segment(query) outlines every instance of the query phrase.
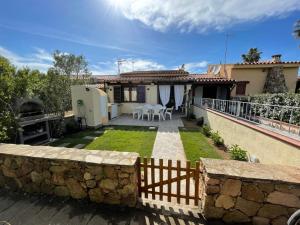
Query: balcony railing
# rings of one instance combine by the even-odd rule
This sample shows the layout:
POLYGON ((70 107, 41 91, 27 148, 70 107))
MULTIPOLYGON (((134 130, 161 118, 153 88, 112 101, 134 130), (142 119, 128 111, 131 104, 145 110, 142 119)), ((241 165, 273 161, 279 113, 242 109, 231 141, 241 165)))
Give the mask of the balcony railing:
POLYGON ((194 98, 194 105, 202 107, 211 109, 234 117, 239 119, 246 120, 259 125, 263 127, 268 128, 276 132, 280 131, 282 133, 292 137, 300 138, 300 107, 276 105, 262 104, 250 102, 246 102, 225 100, 218 99, 198 98, 194 98))

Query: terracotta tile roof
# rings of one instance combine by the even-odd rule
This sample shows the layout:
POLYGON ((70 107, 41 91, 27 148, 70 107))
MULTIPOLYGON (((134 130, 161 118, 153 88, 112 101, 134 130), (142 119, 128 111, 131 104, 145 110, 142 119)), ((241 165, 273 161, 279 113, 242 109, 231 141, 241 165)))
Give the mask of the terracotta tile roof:
POLYGON ((177 75, 172 74, 168 76, 166 75, 157 74, 150 76, 141 76, 137 74, 136 75, 128 76, 118 76, 114 75, 108 76, 97 76, 98 82, 103 82, 114 83, 121 82, 119 83, 125 82, 123 83, 132 82, 184 82, 205 83, 235 83, 235 80, 227 79, 223 77, 216 76, 204 74, 197 74, 177 75))
POLYGON ((167 77, 174 76, 184 76, 189 75, 189 72, 182 70, 150 70, 148 71, 135 71, 131 72, 121 73, 120 76, 127 76, 125 77, 132 76, 147 77, 158 76, 169 76, 167 77))
POLYGON ((266 65, 281 64, 299 64, 300 66, 300 61, 282 61, 278 62, 270 61, 261 61, 257 62, 249 63, 246 62, 233 64, 236 65, 266 65))

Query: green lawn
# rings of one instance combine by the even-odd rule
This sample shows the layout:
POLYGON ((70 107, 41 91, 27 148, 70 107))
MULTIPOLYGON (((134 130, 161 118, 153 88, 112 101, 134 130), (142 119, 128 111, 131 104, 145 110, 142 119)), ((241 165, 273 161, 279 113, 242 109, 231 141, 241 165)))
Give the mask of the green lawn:
POLYGON ((191 161, 192 165, 194 165, 196 160, 197 161, 198 161, 200 157, 207 158, 215 158, 220 159, 222 158, 217 152, 214 146, 209 143, 207 139, 200 131, 200 129, 192 128, 186 128, 184 129, 180 129, 180 133, 184 148, 187 159, 191 161))
POLYGON ((52 144, 56 146, 65 142, 72 143, 69 147, 72 147, 79 143, 86 144, 85 149, 94 150, 111 150, 127 152, 135 152, 139 153, 143 157, 150 157, 152 152, 157 130, 151 130, 147 127, 116 126, 105 129, 103 134, 95 134, 94 131, 84 131, 76 134, 70 135, 63 139, 52 144), (94 136, 99 138, 92 141, 81 139, 85 136, 94 136))

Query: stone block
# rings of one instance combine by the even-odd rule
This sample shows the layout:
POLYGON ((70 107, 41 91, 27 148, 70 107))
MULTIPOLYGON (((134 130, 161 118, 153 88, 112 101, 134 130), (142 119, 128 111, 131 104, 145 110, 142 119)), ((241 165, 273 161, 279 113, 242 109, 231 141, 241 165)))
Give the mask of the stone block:
POLYGON ((250 218, 245 214, 237 210, 232 211, 228 212, 223 216, 223 220, 227 223, 241 223, 250 222, 250 218))
POLYGON ((206 193, 209 194, 216 194, 220 192, 220 187, 215 185, 216 186, 208 185, 206 188, 206 193))
POLYGON ((300 199, 296 196, 292 194, 279 192, 277 191, 273 191, 275 192, 270 193, 267 198, 267 202, 274 204, 276 204, 291 207, 300 208, 300 199))
POLYGON ((2 168, 3 175, 7 177, 13 178, 17 177, 16 171, 9 168, 3 165, 2 165, 1 169, 2 168))
POLYGON ((71 198, 80 199, 84 198, 88 195, 87 194, 86 192, 78 181, 72 178, 70 178, 66 180, 66 184, 70 192, 70 195, 73 197, 71 198))
POLYGON ((264 200, 264 194, 256 185, 252 184, 244 184, 242 187, 242 194, 241 194, 243 198, 249 200, 259 202, 263 202, 264 200))
POLYGON ((85 172, 84 175, 84 180, 91 180, 95 177, 93 175, 88 172, 85 172))
POLYGON ((270 218, 272 219, 280 216, 284 216, 288 215, 288 211, 287 211, 286 207, 285 207, 278 205, 266 204, 261 208, 260 208, 257 215, 261 217, 270 218))
POLYGON ((203 212, 205 216, 205 218, 210 219, 221 219, 223 216, 225 212, 226 211, 222 208, 217 208, 213 206, 207 206, 204 208, 204 212, 203 212))
POLYGON ((102 192, 100 188, 95 188, 90 190, 89 191, 89 197, 91 201, 99 203, 103 201, 104 197, 102 192))
POLYGON ((43 177, 42 174, 38 173, 34 171, 32 172, 31 172, 30 176, 33 183, 35 183, 39 184, 43 181, 43 177))
POLYGON ((212 178, 208 178, 206 182, 207 182, 207 185, 216 185, 220 184, 220 180, 212 178))
POLYGON ((283 225, 287 224, 288 219, 285 217, 279 217, 277 218, 273 220, 272 220, 271 224, 274 225, 283 225))
POLYGON ((101 188, 109 191, 114 191, 116 189, 117 183, 117 182, 111 179, 107 179, 109 178, 101 180, 100 185, 101 188))
POLYGON ((290 185, 282 184, 278 184, 280 185, 276 185, 275 188, 277 191, 287 193, 293 194, 300 197, 300 186, 290 185))
POLYGON ((268 183, 259 183, 257 184, 259 189, 264 192, 266 193, 270 193, 274 191, 274 184, 268 183))
POLYGON ((67 187, 63 186, 57 186, 56 188, 55 186, 54 193, 56 195, 62 197, 66 197, 70 195, 69 189, 67 187))
POLYGON ((114 167, 110 166, 105 166, 104 169, 104 173, 107 178, 116 178, 117 176, 117 174, 114 167))
POLYGON ((253 217, 252 220, 253 225, 269 225, 270 223, 270 219, 262 217, 253 217))
POLYGON ((121 167, 121 171, 127 173, 134 173, 135 172, 135 168, 133 167, 121 167))
POLYGON ((248 216, 252 216, 256 215, 257 212, 261 205, 261 204, 251 201, 246 200, 242 198, 238 197, 237 199, 235 208, 241 211, 247 215, 248 216))
POLYGON ((215 206, 218 207, 226 209, 229 209, 233 207, 235 203, 234 204, 234 200, 231 196, 225 195, 221 195, 216 199, 215 206))
POLYGON ((49 169, 51 172, 56 173, 62 173, 66 171, 67 169, 67 167, 65 166, 54 165, 53 167, 52 165, 49 169))
POLYGON ((52 177, 52 180, 53 184, 58 185, 64 185, 65 183, 64 177, 63 174, 59 173, 58 175, 58 173, 54 173, 52 177))
POLYGON ((237 196, 240 195, 241 189, 241 184, 242 184, 240 180, 232 179, 226 179, 221 189, 221 194, 233 196, 237 196))
POLYGON ((94 188, 98 185, 97 184, 95 180, 90 180, 86 181, 86 186, 89 188, 94 188))

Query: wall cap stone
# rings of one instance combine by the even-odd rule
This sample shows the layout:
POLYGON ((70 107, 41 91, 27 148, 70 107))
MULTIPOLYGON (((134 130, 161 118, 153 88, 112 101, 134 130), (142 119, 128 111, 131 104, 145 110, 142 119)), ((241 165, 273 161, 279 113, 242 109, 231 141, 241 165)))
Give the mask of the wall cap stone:
POLYGON ((224 160, 216 159, 200 158, 203 168, 208 175, 213 178, 218 177, 226 177, 242 179, 260 180, 267 181, 274 181, 282 183, 300 184, 300 168, 296 167, 280 165, 273 165, 256 163, 252 163, 244 162, 233 160, 224 160))
POLYGON ((11 144, 6 144, 0 143, 0 155, 7 155, 14 156, 27 157, 47 159, 76 161, 89 163, 96 164, 108 165, 112 165, 133 166, 136 162, 139 155, 138 153, 128 152, 106 151, 102 150, 101 151, 93 150, 89 150, 69 148, 60 147, 40 146, 21 145, 11 144))

